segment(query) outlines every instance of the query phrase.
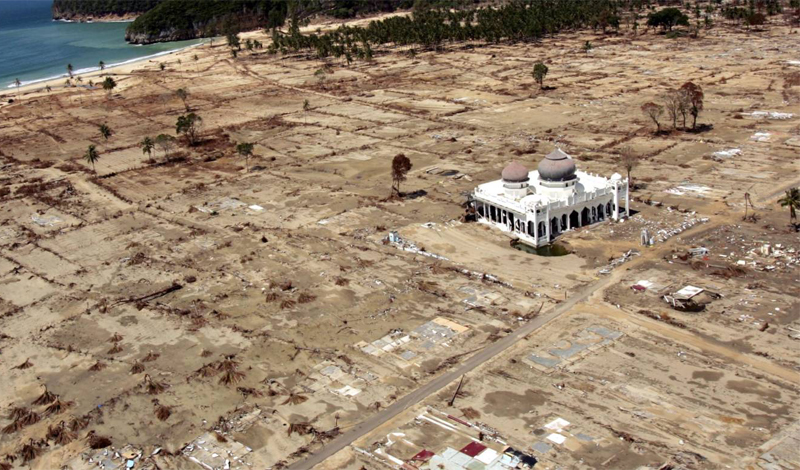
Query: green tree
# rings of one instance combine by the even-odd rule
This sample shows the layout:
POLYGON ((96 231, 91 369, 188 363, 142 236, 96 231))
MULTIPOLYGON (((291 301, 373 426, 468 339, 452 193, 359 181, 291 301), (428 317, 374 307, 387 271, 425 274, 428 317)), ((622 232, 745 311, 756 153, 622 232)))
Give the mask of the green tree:
POLYGON ((159 64, 159 69, 163 72, 166 68, 166 64, 162 62, 162 63, 159 64))
POLYGON ((307 123, 307 114, 310 109, 310 103, 308 99, 304 99, 302 108, 304 113, 304 118, 306 125, 307 123))
POLYGON ((179 89, 175 91, 175 94, 183 103, 186 111, 189 112, 190 110, 189 106, 187 105, 187 101, 189 94, 188 90, 184 88, 179 88, 179 89))
POLYGON ((533 68, 532 75, 534 79, 539 85, 541 90, 543 88, 543 82, 548 72, 548 67, 544 63, 540 61, 535 64, 533 68))
POLYGON ((74 69, 72 64, 70 63, 69 63, 66 68, 68 73, 69 78, 72 78, 73 76, 73 71, 74 69))
POLYGON ((800 207, 800 188, 792 188, 786 191, 784 197, 778 200, 778 203, 783 207, 788 207, 790 212, 790 223, 793 224, 797 221, 797 211, 800 207))
POLYGON ((226 36, 226 37, 228 44, 229 47, 238 51, 242 50, 241 49, 241 42, 239 37, 237 33, 231 33, 226 36))
POLYGON ((179 116, 176 123, 176 133, 185 135, 190 145, 195 146, 199 141, 199 135, 202 124, 202 118, 194 113, 190 113, 187 115, 179 116))
POLYGON ((142 149, 142 153, 148 155, 149 160, 152 160, 152 153, 155 146, 153 139, 147 136, 140 142, 140 148, 142 149))
POLYGON ((106 92, 109 99, 113 90, 117 85, 116 81, 111 77, 107 76, 103 82, 102 87, 106 92))
POLYGON ((19 90, 21 86, 21 82, 17 77, 14 82, 14 83, 17 88, 17 99, 19 99, 19 90))
POLYGON ((154 143, 162 151, 164 155, 164 159, 167 160, 170 154, 176 145, 176 141, 175 137, 165 134, 160 134, 155 138, 154 143))
POLYGON ((112 129, 106 124, 104 123, 99 126, 99 131, 101 136, 107 141, 109 138, 113 133, 112 129))
POLYGON ((95 164, 100 158, 95 145, 89 145, 87 150, 84 156, 84 160, 91 164, 93 171, 96 174, 95 164))
POLYGON ((239 155, 245 159, 246 167, 246 172, 249 172, 249 159, 253 153, 254 143, 240 143, 236 146, 236 150, 239 155))
POLYGON ((659 27, 666 31, 672 31, 674 26, 689 26, 689 20, 688 16, 682 13, 678 8, 669 7, 650 14, 648 17, 647 26, 659 27))
POLYGON ((101 72, 100 76, 102 76, 105 68, 105 64, 104 61, 100 60, 98 64, 101 72))

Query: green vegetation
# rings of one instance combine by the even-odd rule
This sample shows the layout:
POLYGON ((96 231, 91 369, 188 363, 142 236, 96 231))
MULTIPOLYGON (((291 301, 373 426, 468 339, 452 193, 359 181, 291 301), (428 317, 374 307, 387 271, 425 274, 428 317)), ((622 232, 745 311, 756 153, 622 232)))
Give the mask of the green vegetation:
POLYGON ((465 41, 481 41, 489 43, 504 41, 521 42, 533 41, 561 31, 587 27, 598 29, 615 28, 619 26, 619 2, 611 0, 518 0, 493 8, 475 8, 459 10, 416 8, 412 16, 398 16, 370 22, 367 27, 353 27, 344 25, 331 32, 320 34, 300 35, 296 17, 290 17, 289 34, 283 34, 273 30, 272 52, 283 52, 304 49, 315 49, 318 56, 322 58, 331 56, 342 58, 349 62, 356 58, 368 60, 372 57, 372 45, 393 44, 401 46, 418 45, 427 48, 439 48, 444 42, 465 41))
POLYGON ((142 149, 142 153, 148 155, 149 160, 152 160, 152 153, 155 146, 153 140, 148 136, 142 140, 140 144, 140 148, 142 149))
POLYGON ((650 14, 648 17, 647 26, 659 27, 666 31, 672 31, 673 26, 689 26, 689 18, 677 8, 670 7, 672 8, 666 8, 650 14))
POLYGON ((113 133, 112 129, 106 124, 104 123, 99 126, 99 132, 102 137, 107 141, 112 135, 113 133))
POLYGON ((194 147, 199 141, 199 135, 202 124, 202 118, 194 113, 189 113, 189 114, 178 117, 176 124, 176 133, 185 135, 189 144, 194 147))
POLYGON ((71 18, 76 16, 87 17, 100 17, 112 15, 120 16, 140 14, 153 8, 164 0, 53 0, 52 10, 54 18, 71 18))
POLYGON ((241 157, 245 158, 246 168, 246 172, 249 172, 249 158, 253 155, 254 143, 239 143, 236 147, 236 151, 241 157))
POLYGON ((91 164, 94 173, 96 174, 95 164, 100 158, 95 145, 89 145, 87 150, 84 156, 84 160, 91 164))
POLYGON ((783 207, 788 207, 790 212, 790 223, 794 224, 797 219, 797 210, 800 209, 800 188, 791 188, 785 192, 784 197, 777 201, 783 207))
POLYGON ((117 85, 116 81, 111 77, 107 76, 103 82, 102 85, 103 89, 107 92, 108 97, 110 97, 113 90, 117 85))
POLYGON ((283 24, 287 11, 287 2, 283 0, 206 0, 202 1, 188 0, 164 0, 151 10, 137 18, 127 29, 126 39, 131 42, 142 43, 179 40, 214 36, 262 27, 275 27, 283 24))
POLYGON ((532 75, 534 79, 539 85, 541 90, 544 88, 543 83, 549 69, 545 64, 540 61, 535 64, 533 68, 532 75))

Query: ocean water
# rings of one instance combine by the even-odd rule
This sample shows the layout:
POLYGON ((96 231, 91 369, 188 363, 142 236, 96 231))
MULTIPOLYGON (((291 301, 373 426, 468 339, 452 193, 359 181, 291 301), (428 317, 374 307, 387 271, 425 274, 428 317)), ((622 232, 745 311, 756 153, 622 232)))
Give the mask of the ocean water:
POLYGON ((124 35, 127 23, 71 23, 51 20, 51 0, 0 0, 0 90, 12 85, 17 77, 24 85, 44 79, 67 75, 66 66, 71 63, 76 74, 97 69, 99 61, 103 60, 107 67, 165 53, 199 43, 201 40, 171 42, 140 46, 130 45, 125 42, 124 35))

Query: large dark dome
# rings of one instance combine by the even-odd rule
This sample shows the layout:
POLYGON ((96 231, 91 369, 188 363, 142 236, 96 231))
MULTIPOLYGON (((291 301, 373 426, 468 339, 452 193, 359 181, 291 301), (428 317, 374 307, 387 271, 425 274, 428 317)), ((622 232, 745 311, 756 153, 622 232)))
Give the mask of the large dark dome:
POLYGON ((501 176, 504 182, 511 183, 521 183, 529 181, 528 170, 523 165, 517 162, 511 162, 502 172, 501 176))
POLYGON ((549 154, 539 163, 538 168, 539 178, 544 181, 561 182, 575 179, 576 166, 574 160, 568 155, 560 149, 556 149, 549 154))

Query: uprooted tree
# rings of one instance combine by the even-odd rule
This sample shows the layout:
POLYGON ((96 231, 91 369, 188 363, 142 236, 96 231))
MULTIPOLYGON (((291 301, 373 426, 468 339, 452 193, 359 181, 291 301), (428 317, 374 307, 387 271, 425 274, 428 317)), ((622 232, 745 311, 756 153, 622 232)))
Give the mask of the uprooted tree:
POLYGON ((392 163, 392 194, 400 196, 400 183, 406 180, 406 177, 412 166, 411 160, 402 153, 394 156, 392 163))

